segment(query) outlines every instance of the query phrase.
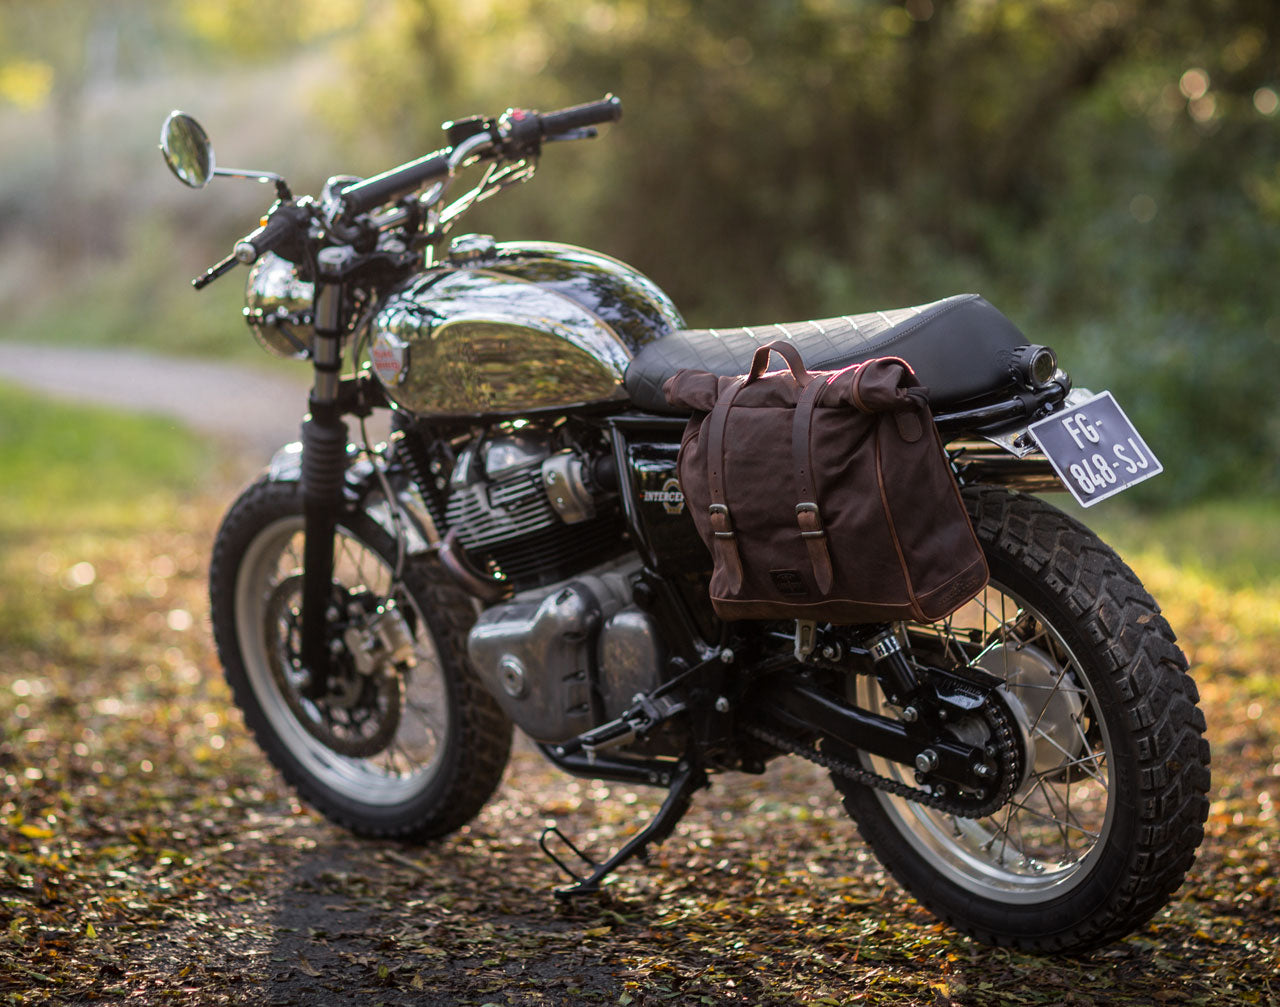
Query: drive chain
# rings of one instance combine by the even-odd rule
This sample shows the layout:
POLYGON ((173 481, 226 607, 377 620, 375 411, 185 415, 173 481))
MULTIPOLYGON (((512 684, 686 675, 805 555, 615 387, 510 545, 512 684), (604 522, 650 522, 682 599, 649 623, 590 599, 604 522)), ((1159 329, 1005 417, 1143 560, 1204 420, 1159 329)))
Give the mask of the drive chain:
POLYGON ((990 815, 1004 806, 1013 795, 1021 778, 1021 760, 1010 716, 989 699, 983 711, 984 719, 992 733, 995 759, 999 768, 999 786, 989 798, 976 804, 971 801, 959 801, 924 790, 872 772, 855 763, 840 759, 757 724, 744 724, 746 732, 778 749, 800 756, 835 773, 860 783, 956 817, 977 819, 990 815))

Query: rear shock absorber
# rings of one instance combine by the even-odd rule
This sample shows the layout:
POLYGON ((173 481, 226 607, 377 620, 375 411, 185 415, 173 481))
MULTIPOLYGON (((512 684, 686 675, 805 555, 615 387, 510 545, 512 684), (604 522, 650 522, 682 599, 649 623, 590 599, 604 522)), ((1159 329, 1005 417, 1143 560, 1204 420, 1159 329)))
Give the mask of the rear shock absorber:
POLYGON ((865 641, 888 700, 892 705, 910 708, 917 695, 919 686, 915 675, 903 652, 902 645, 890 626, 877 627, 865 641))

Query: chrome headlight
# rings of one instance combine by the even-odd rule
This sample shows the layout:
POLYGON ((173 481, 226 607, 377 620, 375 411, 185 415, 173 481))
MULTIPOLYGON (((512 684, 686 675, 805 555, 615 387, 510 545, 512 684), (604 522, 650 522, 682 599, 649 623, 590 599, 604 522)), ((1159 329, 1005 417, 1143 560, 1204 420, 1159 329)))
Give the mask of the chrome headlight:
POLYGON ((314 341, 313 312, 314 284, 300 280, 296 265, 268 251, 260 257, 251 270, 247 281, 244 314, 247 323, 262 347, 274 355, 294 359, 304 358, 311 351, 314 341))

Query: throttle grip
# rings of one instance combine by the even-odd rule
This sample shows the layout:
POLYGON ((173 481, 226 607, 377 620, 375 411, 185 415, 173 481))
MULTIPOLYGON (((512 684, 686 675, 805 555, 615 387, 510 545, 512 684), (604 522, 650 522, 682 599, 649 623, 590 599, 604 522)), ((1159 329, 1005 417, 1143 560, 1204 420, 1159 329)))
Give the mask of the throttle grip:
POLYGON ((593 125, 620 120, 622 113, 622 107, 620 99, 610 93, 598 101, 590 102, 553 112, 541 114, 539 118, 543 137, 550 137, 593 125))

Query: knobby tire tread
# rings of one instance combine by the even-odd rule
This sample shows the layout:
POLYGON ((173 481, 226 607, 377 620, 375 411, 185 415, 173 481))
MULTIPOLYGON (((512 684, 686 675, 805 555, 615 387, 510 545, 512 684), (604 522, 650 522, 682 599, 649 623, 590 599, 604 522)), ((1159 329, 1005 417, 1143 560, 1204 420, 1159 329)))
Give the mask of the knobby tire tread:
MULTIPOLYGON (((996 573, 1003 563, 1013 563, 1065 605, 1122 700, 1122 711, 1138 771, 1136 825, 1129 850, 1108 851, 1111 856, 1128 857, 1094 911, 1079 920, 1070 911, 1056 924, 1047 919, 1041 933, 1029 934, 1011 913, 1006 929, 975 921, 969 908, 949 905, 947 885, 931 884, 932 868, 915 862, 918 854, 906 850, 893 825, 859 815, 857 785, 843 787, 846 806, 888 870, 930 910, 959 929, 987 943, 1051 952, 1081 952, 1116 940, 1145 923, 1179 888, 1202 842, 1208 810, 1209 748, 1197 689, 1174 634, 1156 604, 1127 565, 1087 527, 1043 501, 992 487, 968 487, 964 492, 966 507, 996 573)), ((1051 903, 1043 909, 1047 917, 1058 908, 1051 903)))
MULTIPOLYGON (((238 567, 255 534, 275 519, 301 513, 301 496, 296 483, 274 482, 264 478, 248 487, 226 514, 217 534, 210 569, 210 587, 215 643, 234 698, 261 749, 299 795, 336 824, 362 837, 424 842, 456 831, 477 815, 499 785, 508 760, 511 740, 511 722, 481 686, 466 658, 466 639, 475 616, 469 596, 450 582, 445 571, 435 561, 408 561, 401 582, 413 597, 435 643, 447 678, 452 737, 436 779, 444 781, 426 808, 398 821, 370 819, 341 796, 335 797, 296 764, 262 712, 243 663, 235 621, 234 600, 238 567)), ((388 536, 362 515, 354 515, 341 522, 387 560, 396 554, 388 536)))

